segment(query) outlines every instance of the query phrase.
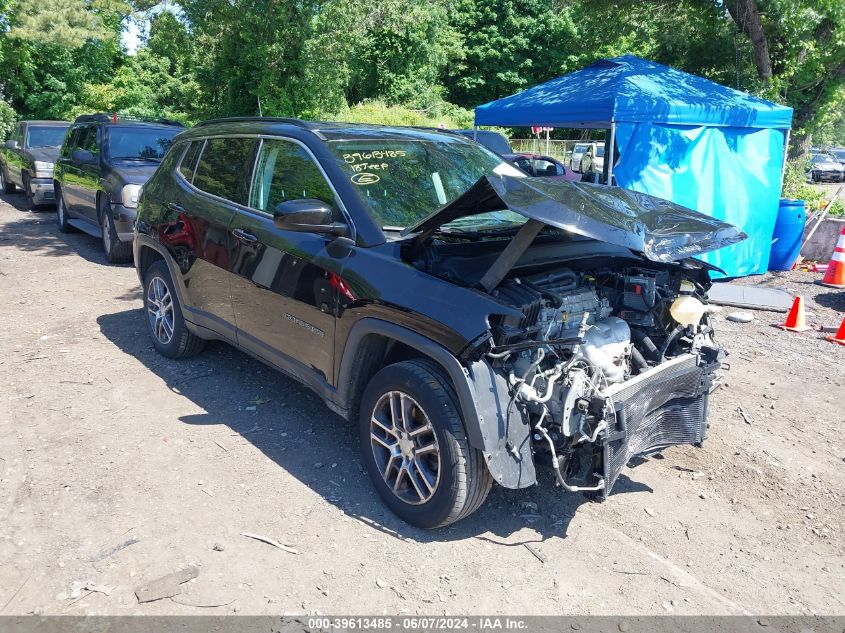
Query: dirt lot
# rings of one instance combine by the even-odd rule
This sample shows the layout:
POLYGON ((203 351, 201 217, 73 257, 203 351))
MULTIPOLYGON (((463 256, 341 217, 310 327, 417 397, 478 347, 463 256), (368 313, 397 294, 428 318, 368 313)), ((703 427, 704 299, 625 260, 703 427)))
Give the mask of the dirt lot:
MULTIPOLYGON (((845 377, 845 348, 823 341, 819 333, 790 334, 770 327, 783 316, 759 311, 753 324, 739 325, 718 319, 721 339, 732 352, 725 386, 714 395, 710 436, 703 448, 674 448, 627 471, 608 502, 596 505, 555 490, 547 477, 542 486, 520 492, 494 489, 482 511, 448 529, 425 533, 399 522, 380 504, 360 466, 355 430, 327 410, 311 392, 225 345, 215 344, 194 360, 174 363, 157 355, 147 340, 134 268, 105 266, 96 241, 86 235, 59 235, 52 212, 25 213, 19 196, 4 196, 0 206, 0 610, 5 614, 324 613, 332 614, 497 613, 520 614, 840 614, 845 613, 845 377), (192 563, 201 571, 176 598, 138 605, 135 587, 192 563), (240 535, 243 531, 263 535, 296 548, 294 554, 240 535), (749 414, 750 425, 737 413, 740 403, 749 414)), ((814 274, 792 273, 763 280, 805 294, 813 325, 837 325, 845 313, 845 294, 813 286, 814 274)))

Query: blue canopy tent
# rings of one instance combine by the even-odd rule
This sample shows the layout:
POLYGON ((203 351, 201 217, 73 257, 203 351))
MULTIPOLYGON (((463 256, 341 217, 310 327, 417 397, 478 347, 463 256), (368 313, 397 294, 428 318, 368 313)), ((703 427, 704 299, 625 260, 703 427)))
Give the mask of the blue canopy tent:
POLYGON ((612 157, 618 150, 619 161, 605 160, 607 181, 623 187, 661 197, 741 227, 750 237, 742 243, 705 255, 701 258, 723 269, 729 278, 766 272, 773 231, 779 205, 785 149, 791 124, 793 109, 768 102, 699 77, 629 55, 599 61, 581 70, 475 108, 475 126, 601 128, 609 130, 606 155, 612 157))

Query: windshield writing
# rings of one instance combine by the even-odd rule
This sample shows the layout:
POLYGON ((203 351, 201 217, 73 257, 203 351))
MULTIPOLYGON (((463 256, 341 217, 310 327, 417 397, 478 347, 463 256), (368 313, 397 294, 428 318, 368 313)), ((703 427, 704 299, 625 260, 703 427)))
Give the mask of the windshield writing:
POLYGON ((415 224, 465 192, 482 176, 495 173, 505 167, 512 173, 518 172, 496 155, 479 145, 459 139, 444 137, 435 139, 420 139, 332 141, 328 144, 344 172, 349 178, 365 205, 382 226, 402 228, 415 224))

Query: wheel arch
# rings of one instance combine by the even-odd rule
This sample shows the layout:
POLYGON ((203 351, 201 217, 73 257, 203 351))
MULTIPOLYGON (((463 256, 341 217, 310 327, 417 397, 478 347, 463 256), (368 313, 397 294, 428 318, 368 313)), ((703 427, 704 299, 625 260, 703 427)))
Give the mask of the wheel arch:
POLYGON ((184 279, 178 265, 165 247, 147 235, 136 233, 133 242, 133 253, 137 275, 143 288, 145 274, 154 261, 164 261, 167 267, 179 301, 184 311, 186 306, 185 297, 184 279))
POLYGON ((357 322, 349 333, 339 367, 337 386, 337 404, 347 413, 347 417, 354 417, 357 413, 362 393, 371 378, 382 368, 390 364, 414 358, 423 358, 435 363, 448 377, 456 394, 468 440, 472 446, 482 449, 484 445, 479 419, 479 409, 474 386, 465 369, 451 352, 435 341, 399 325, 378 319, 367 317, 357 322))

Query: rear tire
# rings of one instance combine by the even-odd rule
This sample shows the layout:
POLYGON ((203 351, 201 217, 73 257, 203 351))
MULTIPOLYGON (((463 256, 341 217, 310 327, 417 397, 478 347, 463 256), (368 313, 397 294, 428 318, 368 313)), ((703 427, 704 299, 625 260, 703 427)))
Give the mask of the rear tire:
POLYGON ((481 452, 469 445, 460 415, 456 396, 449 380, 438 366, 427 360, 408 360, 385 367, 372 378, 363 395, 360 412, 360 432, 363 461, 378 493, 387 506, 404 521, 419 528, 436 528, 461 520, 479 508, 486 498, 492 485, 492 479, 481 452))
POLYGON ((16 186, 6 178, 5 169, 6 168, 0 167, 0 186, 5 194, 13 194, 16 190, 16 186))
POLYGON ((116 264, 129 263, 132 259, 132 242, 123 242, 119 240, 117 234, 110 205, 107 201, 101 201, 99 212, 100 223, 102 232, 102 242, 104 255, 109 263, 116 264))
POLYGON ((63 198, 62 190, 60 185, 56 184, 55 187, 56 203, 57 223, 60 233, 70 233, 74 231, 74 227, 68 223, 67 208, 63 198))
POLYGON ((206 344, 205 340, 193 334, 187 329, 177 294, 175 292, 168 268, 164 261, 158 260, 151 264, 144 275, 144 310, 145 318, 154 346, 159 353, 169 358, 176 359, 186 358, 200 353, 206 344))

